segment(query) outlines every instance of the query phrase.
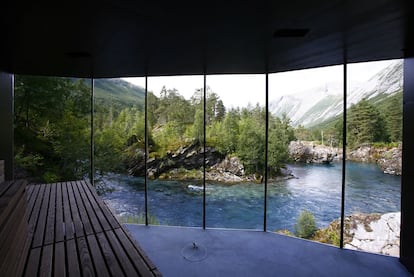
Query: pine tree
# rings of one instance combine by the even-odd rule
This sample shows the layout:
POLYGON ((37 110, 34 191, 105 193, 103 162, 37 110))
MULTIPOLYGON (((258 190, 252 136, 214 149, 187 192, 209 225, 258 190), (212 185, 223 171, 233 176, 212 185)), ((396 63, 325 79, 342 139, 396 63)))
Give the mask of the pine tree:
POLYGON ((361 144, 377 142, 387 142, 389 138, 388 133, 386 129, 385 121, 383 117, 377 109, 365 99, 362 99, 361 101, 351 107, 348 114, 347 123, 347 142, 352 146, 350 147, 355 147, 361 144))

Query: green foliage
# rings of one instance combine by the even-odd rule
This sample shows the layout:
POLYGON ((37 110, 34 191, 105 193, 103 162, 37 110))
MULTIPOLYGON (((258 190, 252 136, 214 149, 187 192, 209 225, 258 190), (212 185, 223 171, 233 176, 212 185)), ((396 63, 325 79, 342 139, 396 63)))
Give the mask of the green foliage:
MULTIPOLYGON (((145 213, 140 213, 137 215, 127 215, 119 216, 118 218, 121 223, 130 224, 146 224, 145 219, 145 213)), ((160 225, 160 224, 157 218, 153 215, 149 214, 148 217, 148 224, 151 225, 160 225)))
POLYGON ((280 169, 289 158, 288 150, 288 146, 291 140, 293 140, 293 130, 291 126, 288 118, 284 116, 282 120, 278 118, 271 118, 272 120, 269 125, 268 151, 268 169, 270 174, 274 175, 278 174, 280 169))
POLYGON ((264 160, 265 152, 265 137, 264 122, 257 122, 253 117, 244 116, 240 122, 240 131, 238 143, 237 148, 237 154, 243 163, 245 167, 247 173, 263 173, 265 164, 264 165, 265 159, 264 160))
POLYGON ((295 225, 295 236, 307 239, 311 238, 315 233, 317 230, 316 222, 313 214, 307 210, 303 210, 300 214, 295 225))
MULTIPOLYGON (((16 76, 15 101, 15 114, 16 164, 33 174, 51 182, 85 177, 89 173, 91 148, 90 141, 91 130, 90 89, 87 81, 64 78, 54 78, 23 76, 16 76)), ((219 96, 207 87, 206 110, 203 112, 204 102, 203 91, 198 88, 190 100, 186 100, 174 89, 167 89, 163 87, 158 98, 152 92, 148 92, 148 157, 163 157, 193 143, 202 144, 204 137, 204 122, 206 122, 206 144, 226 155, 238 155, 243 163, 248 173, 263 175, 265 164, 265 125, 266 113, 265 108, 258 105, 226 111, 223 103, 219 96)), ((125 173, 127 169, 140 164, 145 164, 145 117, 142 107, 143 91, 121 80, 111 79, 105 80, 95 80, 94 133, 94 146, 95 170, 99 173, 114 172, 125 173)), ((288 157, 287 151, 290 140, 294 139, 294 131, 287 116, 276 118, 269 114, 269 158, 270 174, 277 174, 288 157)))
MULTIPOLYGON (((348 137, 347 135, 348 146, 354 148, 363 143, 374 144, 387 144, 394 141, 397 145, 402 141, 402 90, 393 95, 388 97, 381 95, 368 100, 364 99, 359 102, 348 109, 347 123, 347 127, 348 137)), ((306 140, 321 141, 321 130, 325 135, 325 144, 330 144, 333 146, 342 146, 343 119, 341 114, 315 126, 307 130, 297 127, 297 133, 300 137, 302 133, 309 134, 305 132, 308 131, 313 135, 304 136, 306 140)))
POLYGON ((349 115, 347 119, 347 141, 351 147, 357 146, 361 144, 382 141, 386 142, 389 138, 388 133, 386 129, 385 121, 383 117, 375 107, 366 100, 364 99, 349 108, 349 115))
POLYGON ((193 132, 192 136, 197 143, 201 144, 204 140, 204 118, 203 111, 199 109, 198 108, 195 114, 194 123, 192 128, 193 132))
POLYGON ((378 103, 378 109, 383 113, 385 120, 386 128, 389 135, 390 141, 394 142, 398 142, 402 141, 402 121, 403 117, 402 110, 403 106, 402 105, 402 90, 396 94, 390 97, 389 101, 382 101, 382 103, 378 103))
POLYGON ((43 157, 38 154, 25 153, 25 145, 23 145, 16 151, 14 159, 16 165, 29 171, 30 173, 35 174, 37 173, 37 168, 43 165, 42 164, 43 157))
POLYGON ((90 135, 89 131, 90 125, 90 90, 82 80, 75 81, 67 78, 23 76, 15 75, 15 84, 14 118, 15 126, 15 145, 18 150, 15 154, 17 164, 27 170, 32 174, 38 177, 43 176, 44 181, 57 181, 84 177, 89 171, 90 146, 89 141, 90 135))

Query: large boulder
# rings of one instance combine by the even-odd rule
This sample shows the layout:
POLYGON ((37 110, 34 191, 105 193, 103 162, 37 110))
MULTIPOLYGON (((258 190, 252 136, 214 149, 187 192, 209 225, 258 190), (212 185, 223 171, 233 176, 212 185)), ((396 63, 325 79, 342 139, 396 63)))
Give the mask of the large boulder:
POLYGON ((347 219, 351 221, 350 227, 347 231, 348 235, 352 237, 351 241, 345 244, 344 248, 358 250, 394 256, 399 257, 400 241, 400 220, 401 216, 400 212, 395 212, 393 213, 387 213, 382 215, 374 214, 354 214, 347 219))
POLYGON ((312 142, 300 141, 291 141, 289 145, 289 152, 290 158, 296 162, 313 163, 324 164, 332 162, 334 158, 337 154, 334 148, 328 147, 329 146, 318 145, 312 142))
POLYGON ((233 174, 237 176, 244 176, 245 172, 244 165, 243 165, 238 157, 227 157, 219 163, 216 164, 211 167, 211 170, 213 170, 217 171, 221 173, 227 172, 233 174))

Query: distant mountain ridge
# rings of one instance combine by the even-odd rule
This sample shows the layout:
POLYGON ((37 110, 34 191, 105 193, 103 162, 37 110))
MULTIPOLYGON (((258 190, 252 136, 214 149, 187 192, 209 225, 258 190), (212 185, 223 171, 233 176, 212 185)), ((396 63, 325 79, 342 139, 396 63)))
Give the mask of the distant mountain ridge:
MULTIPOLYGON (((285 113, 291 120, 294 126, 301 125, 305 127, 312 127, 342 114, 343 98, 342 93, 343 87, 343 83, 328 83, 321 87, 312 88, 302 92, 280 97, 270 102, 269 107, 270 112, 276 116, 280 116, 285 113)), ((402 90, 403 60, 398 60, 383 69, 372 77, 366 82, 355 84, 349 88, 350 93, 347 96, 347 108, 365 98, 369 100, 381 101, 393 95, 402 90)))

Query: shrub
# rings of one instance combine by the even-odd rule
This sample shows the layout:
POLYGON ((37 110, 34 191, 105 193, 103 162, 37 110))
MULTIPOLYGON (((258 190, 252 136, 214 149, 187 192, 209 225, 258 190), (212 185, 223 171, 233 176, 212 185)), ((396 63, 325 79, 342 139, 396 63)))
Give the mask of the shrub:
POLYGON ((295 236, 307 239, 311 238, 317 230, 316 223, 314 216, 311 212, 304 210, 303 210, 299 216, 295 225, 295 236))

